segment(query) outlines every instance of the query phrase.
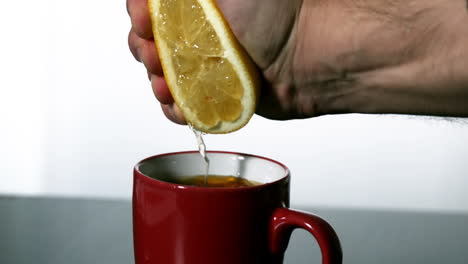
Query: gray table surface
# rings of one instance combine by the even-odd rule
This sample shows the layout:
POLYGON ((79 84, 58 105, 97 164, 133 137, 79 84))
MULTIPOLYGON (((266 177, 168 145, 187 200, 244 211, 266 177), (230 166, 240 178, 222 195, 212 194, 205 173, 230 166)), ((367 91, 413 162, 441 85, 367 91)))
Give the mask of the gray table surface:
MULTIPOLYGON (((132 243, 131 210, 131 201, 117 200, 55 198, 28 198, 0 196, 0 264, 7 264, 73 264, 96 263, 123 264, 134 263, 132 243)), ((468 214, 427 213, 321 208, 299 208, 322 216, 332 224, 340 237, 344 254, 344 263, 350 264, 423 263, 427 264, 438 263, 468 263, 468 214)), ((285 264, 321 263, 319 248, 312 237, 302 230, 295 230, 285 257, 285 264)))

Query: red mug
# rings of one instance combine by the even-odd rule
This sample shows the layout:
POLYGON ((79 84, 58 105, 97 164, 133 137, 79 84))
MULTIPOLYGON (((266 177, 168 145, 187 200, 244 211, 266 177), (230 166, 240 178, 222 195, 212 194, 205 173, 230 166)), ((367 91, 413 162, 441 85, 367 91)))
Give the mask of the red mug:
POLYGON ((320 246, 323 264, 342 264, 342 253, 339 240, 333 228, 323 219, 315 215, 288 209, 289 203, 290 174, 288 168, 279 162, 263 157, 239 153, 210 151, 207 155, 210 160, 210 174, 219 175, 240 175, 245 178, 263 184, 246 187, 197 187, 165 182, 166 177, 181 177, 205 174, 205 164, 199 153, 195 151, 164 154, 150 157, 137 164, 134 169, 133 204, 133 223, 135 264, 283 264, 283 257, 292 231, 296 228, 306 229, 314 236, 320 246))

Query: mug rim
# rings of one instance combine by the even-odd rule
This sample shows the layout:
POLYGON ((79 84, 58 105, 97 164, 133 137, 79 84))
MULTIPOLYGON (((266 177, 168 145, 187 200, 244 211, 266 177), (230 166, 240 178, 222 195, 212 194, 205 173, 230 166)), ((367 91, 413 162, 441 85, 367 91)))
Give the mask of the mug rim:
POLYGON ((146 158, 137 163, 134 167, 134 177, 139 177, 143 181, 149 184, 162 188, 177 189, 191 191, 214 192, 238 192, 256 190, 266 188, 270 186, 275 185, 282 181, 289 180, 290 176, 290 171, 288 167, 282 163, 273 159, 258 155, 250 154, 239 152, 229 151, 207 150, 206 153, 236 155, 249 156, 247 157, 262 159, 274 163, 278 165, 284 169, 284 175, 277 180, 270 182, 257 185, 250 186, 236 187, 204 187, 187 185, 175 183, 168 182, 156 179, 149 176, 145 174, 139 170, 140 165, 149 160, 158 158, 162 157, 179 155, 188 154, 199 154, 199 150, 190 150, 188 151, 171 152, 154 155, 146 158))

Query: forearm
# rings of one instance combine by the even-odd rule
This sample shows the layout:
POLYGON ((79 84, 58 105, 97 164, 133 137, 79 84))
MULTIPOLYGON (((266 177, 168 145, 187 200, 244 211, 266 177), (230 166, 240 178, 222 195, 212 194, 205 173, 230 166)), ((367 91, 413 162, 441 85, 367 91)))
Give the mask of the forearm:
MULTIPOLYGON (((320 49, 308 52, 304 59, 313 62, 306 71, 309 77, 302 85, 312 85, 308 89, 314 92, 316 114, 347 113, 390 113, 468 117, 468 13, 466 0, 412 1, 410 6, 407 1, 392 1, 393 5, 387 9, 388 1, 372 1, 336 1, 335 5, 324 9, 330 13, 326 22, 316 21, 312 22, 335 32, 319 31, 308 23, 304 23, 303 30, 308 34, 300 41, 304 43, 330 41, 321 44, 320 49), (336 12, 341 12, 341 16, 348 17, 341 22, 336 12), (337 29, 327 24, 339 25, 334 19, 342 23, 337 29)), ((304 16, 310 20, 314 19, 312 14, 322 7, 312 6, 305 10, 310 13, 304 16)), ((313 1, 305 0, 306 4, 313 1)))
POLYGON ((368 100, 361 105, 362 109, 357 108, 355 112, 386 113, 395 113, 446 116, 468 117, 468 11, 466 17, 467 18, 453 21, 440 34, 434 33, 433 40, 434 45, 430 45, 424 55, 402 65, 376 72, 371 72, 362 78, 362 95, 368 100))

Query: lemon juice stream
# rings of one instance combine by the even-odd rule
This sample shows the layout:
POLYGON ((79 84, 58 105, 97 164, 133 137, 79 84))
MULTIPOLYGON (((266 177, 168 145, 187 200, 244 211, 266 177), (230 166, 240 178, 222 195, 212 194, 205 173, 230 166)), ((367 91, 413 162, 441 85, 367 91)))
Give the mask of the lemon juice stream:
POLYGON ((207 182, 209 170, 210 161, 209 160, 206 153, 206 146, 202 137, 203 133, 197 130, 191 125, 189 125, 190 129, 192 130, 195 135, 197 141, 198 147, 199 152, 203 159, 205 163, 205 171, 204 184, 207 185, 207 182))

